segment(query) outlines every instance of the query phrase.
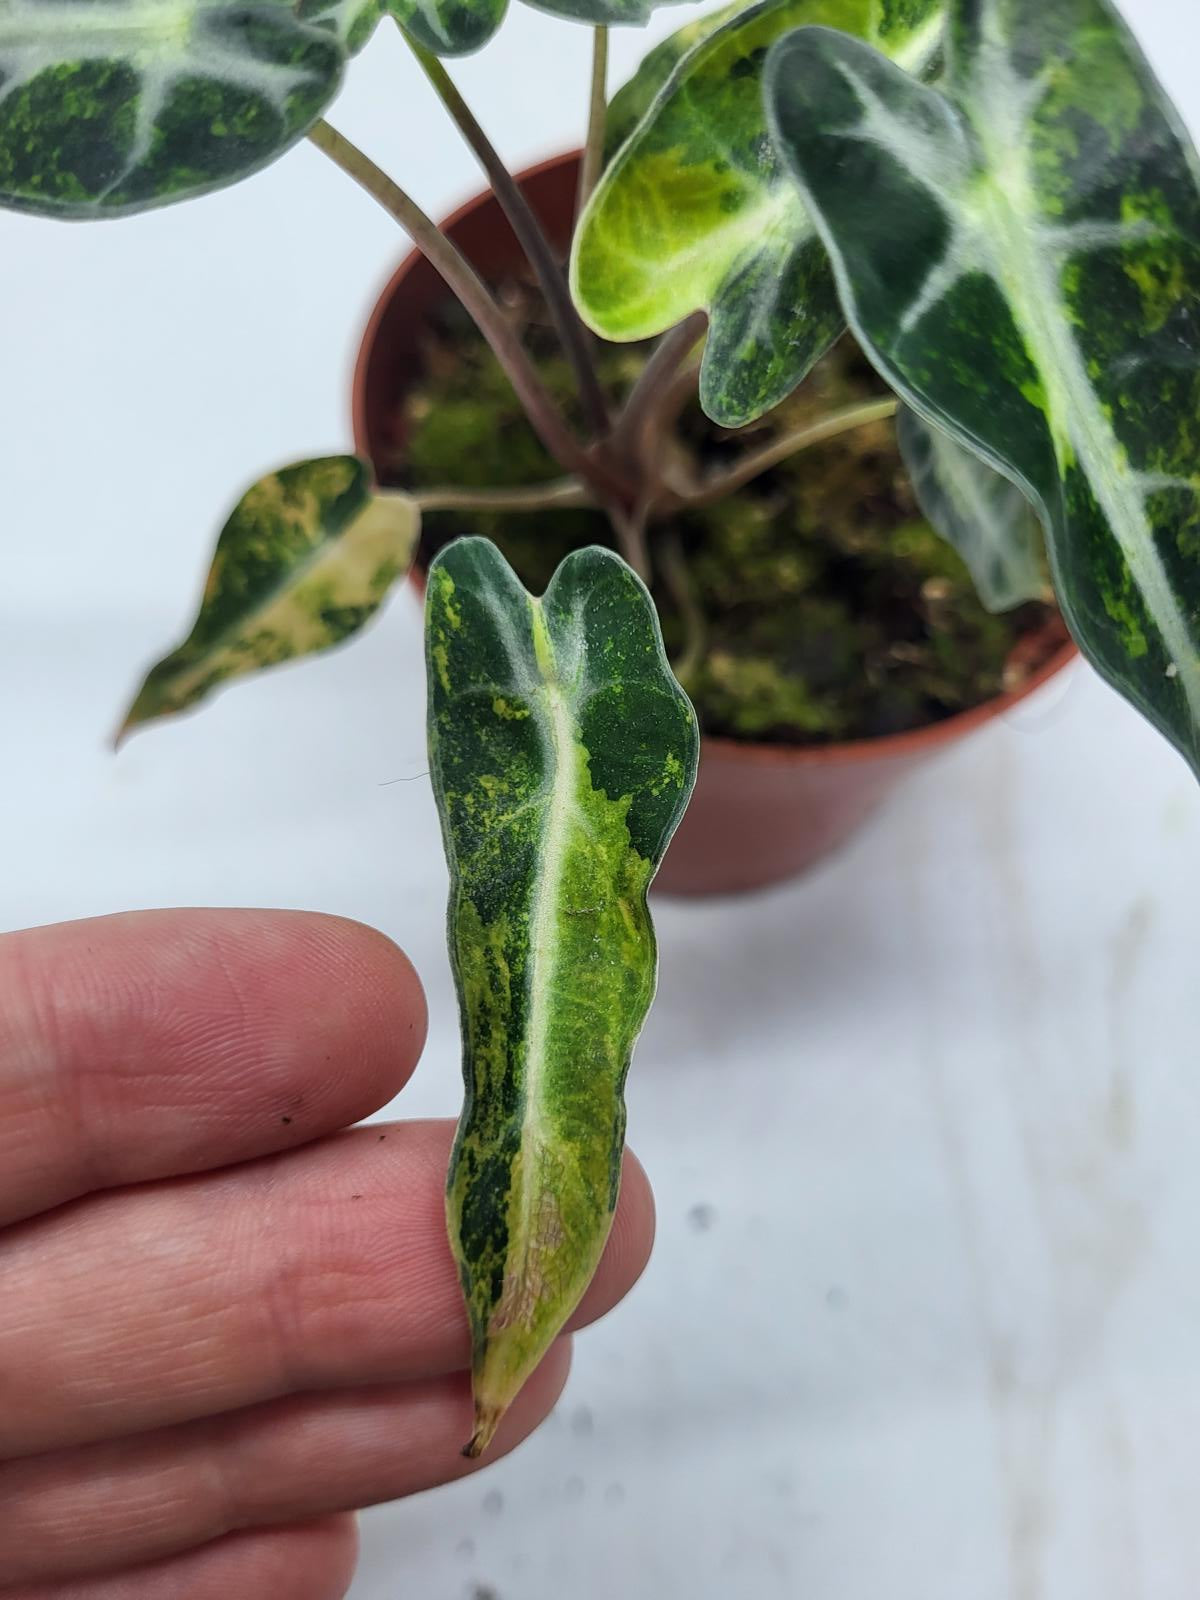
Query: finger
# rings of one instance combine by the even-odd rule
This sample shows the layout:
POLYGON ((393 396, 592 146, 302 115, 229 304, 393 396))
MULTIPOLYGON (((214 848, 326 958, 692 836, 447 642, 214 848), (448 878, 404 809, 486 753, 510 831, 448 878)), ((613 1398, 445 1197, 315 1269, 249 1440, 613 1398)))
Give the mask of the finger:
POLYGON ((338 1515, 291 1527, 270 1528, 235 1534, 186 1553, 110 1575, 3 1589, 4 1600, 225 1600, 280 1595, 289 1600, 342 1600, 351 1584, 358 1553, 357 1527, 354 1517, 338 1515))
MULTIPOLYGON (((0 1459, 116 1436, 243 1407, 286 1394, 429 1376, 466 1367, 470 1353, 462 1294, 446 1236, 443 1190, 453 1128, 447 1123, 370 1125, 282 1156, 215 1174, 102 1195, 11 1230, 0 1256, 0 1459)), ((648 1257, 653 1231, 653 1201, 641 1167, 629 1160, 613 1234, 580 1316, 592 1319, 613 1305, 637 1279, 648 1257)))
POLYGON ((219 1166, 301 1143, 351 1123, 387 1103, 409 1076, 423 1044, 427 1014, 420 983, 406 957, 384 935, 344 919, 289 912, 192 910, 136 913, 0 936, 0 1225, 45 1210, 85 1192, 219 1166))
MULTIPOLYGON (((460 1451, 472 1428, 472 1404, 465 1374, 398 1387, 299 1397, 130 1439, 1 1467, 0 1477, 0 1582, 67 1577, 159 1559, 241 1529, 304 1519, 406 1496, 475 1470, 460 1451)), ((569 1342, 562 1339, 552 1350, 516 1400, 482 1466, 513 1448, 543 1420, 558 1399, 570 1366, 569 1342)))

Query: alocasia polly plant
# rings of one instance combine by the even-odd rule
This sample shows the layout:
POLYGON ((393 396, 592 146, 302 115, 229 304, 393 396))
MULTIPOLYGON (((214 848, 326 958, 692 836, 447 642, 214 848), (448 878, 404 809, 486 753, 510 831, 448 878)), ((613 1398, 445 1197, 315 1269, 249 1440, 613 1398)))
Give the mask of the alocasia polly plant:
POLYGON ((271 472, 231 512, 192 633, 146 677, 124 728, 187 709, 223 681, 335 645, 359 630, 410 565, 425 512, 593 511, 607 518, 616 550, 577 549, 535 599, 486 539, 453 542, 429 567, 426 615, 431 770, 451 871, 450 944, 462 1015, 466 1101, 448 1187, 448 1214, 474 1341, 477 1452, 578 1301, 603 1249, 619 1185, 625 1071, 654 987, 655 951, 645 896, 697 770, 697 721, 668 663, 646 578, 670 589, 689 628, 678 672, 704 654, 675 520, 741 491, 796 451, 893 416, 919 504, 968 565, 985 606, 1000 611, 1053 589, 1082 652, 1200 768, 1200 170, 1189 140, 1110 0, 773 0, 724 6, 657 45, 605 114, 608 26, 645 21, 651 0, 539 0, 539 9, 594 27, 594 62, 569 275, 442 59, 481 47, 503 22, 504 0, 0 0, 0 203, 55 218, 111 217, 190 198, 249 176, 305 135, 403 224, 487 340, 560 478, 491 489, 453 483, 404 494, 377 489, 367 462, 338 454, 271 472), (488 285, 403 188, 324 120, 345 69, 388 15, 479 160, 535 272, 576 391, 565 405, 488 285), (703 468, 676 427, 682 398, 694 388, 713 422, 736 431, 788 399, 848 326, 892 392, 836 409, 703 468), (619 398, 601 380, 593 333, 615 342, 662 336, 619 398))

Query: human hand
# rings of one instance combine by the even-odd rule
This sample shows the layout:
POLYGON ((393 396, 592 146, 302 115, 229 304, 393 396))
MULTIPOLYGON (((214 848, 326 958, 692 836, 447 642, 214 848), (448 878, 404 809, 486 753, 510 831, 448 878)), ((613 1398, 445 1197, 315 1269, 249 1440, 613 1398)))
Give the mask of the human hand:
MULTIPOLYGON (((471 1428, 466 1317, 445 1232, 442 1189, 453 1128, 447 1123, 347 1125, 387 1103, 413 1070, 425 1037, 425 999, 409 962, 384 936, 340 919, 293 913, 186 911, 124 915, 0 936, 0 1593, 10 1600, 211 1600, 283 1593, 290 1600, 339 1600, 356 1559, 352 1509, 405 1495, 475 1469, 458 1453, 471 1428)), ((610 1247, 573 1327, 599 1316, 625 1293, 646 1263, 653 1231, 652 1199, 642 1170, 630 1159, 610 1247)), ((509 1450, 545 1418, 566 1380, 570 1340, 561 1339, 512 1409, 487 1460, 509 1450)))

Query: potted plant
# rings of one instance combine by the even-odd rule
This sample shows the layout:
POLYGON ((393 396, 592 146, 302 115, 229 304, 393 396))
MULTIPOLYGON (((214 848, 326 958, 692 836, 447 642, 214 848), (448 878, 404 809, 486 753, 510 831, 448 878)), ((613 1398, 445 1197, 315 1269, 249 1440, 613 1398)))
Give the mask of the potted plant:
POLYGON ((798 803, 810 764, 788 749, 802 734, 825 743, 812 771, 845 770, 824 834, 726 875, 726 885, 792 869, 865 811, 898 769, 936 741, 923 722, 955 733, 1000 703, 1062 663, 1050 590, 1081 651, 1197 765, 1197 598, 1200 198, 1195 152, 1109 0, 765 0, 696 22, 653 51, 606 115, 606 27, 646 14, 627 0, 556 0, 542 7, 595 27, 595 67, 583 158, 512 179, 454 87, 442 58, 481 46, 501 21, 505 0, 299 0, 91 0, 67 9, 14 0, 0 17, 0 201, 56 217, 115 216, 203 193, 257 169, 305 135, 395 215, 423 254, 385 297, 359 371, 358 429, 368 460, 347 454, 284 467, 252 487, 225 524, 194 631, 146 677, 125 727, 189 708, 225 680, 341 642, 361 627, 416 558, 426 576, 430 759, 451 869, 450 946, 461 1001, 467 1098, 448 1189, 450 1223, 475 1339, 476 1452, 582 1293, 609 1229, 624 1131, 623 1077, 655 980, 646 891, 688 800, 698 755, 690 688, 709 731, 777 741, 769 760, 712 744, 707 767, 733 769, 693 860, 798 803), (322 119, 346 64, 388 10, 490 177, 492 197, 439 229, 398 185, 322 119), (754 812, 755 762, 775 772, 769 805, 754 812), (719 809, 745 790, 746 816, 719 809), (851 782, 883 758, 865 791, 851 782))

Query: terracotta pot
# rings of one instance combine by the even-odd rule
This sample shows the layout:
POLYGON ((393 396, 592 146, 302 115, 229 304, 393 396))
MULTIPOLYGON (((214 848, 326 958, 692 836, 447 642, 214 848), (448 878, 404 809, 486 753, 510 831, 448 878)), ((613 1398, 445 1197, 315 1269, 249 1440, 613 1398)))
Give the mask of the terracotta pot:
MULTIPOLYGON (((1064 669, 1077 653, 1057 621, 1044 637, 1028 636, 1018 647, 1025 670, 1019 687, 971 710, 904 734, 820 748, 757 745, 722 739, 703 740, 699 778, 692 803, 656 879, 656 889, 681 896, 739 893, 792 878, 849 839, 906 775, 951 744, 1003 714, 1064 669)), ((403 262, 379 299, 365 331, 354 376, 353 419, 356 447, 373 461, 382 478, 403 450, 396 401, 420 373, 419 341, 424 318, 447 297, 440 275, 416 252, 403 262)), ((443 226, 480 274, 495 281, 517 270, 524 260, 519 246, 490 192, 483 192, 456 211, 443 226)), ((574 210, 578 159, 573 153, 544 162, 519 176, 522 189, 555 245, 566 254, 574 210)))

